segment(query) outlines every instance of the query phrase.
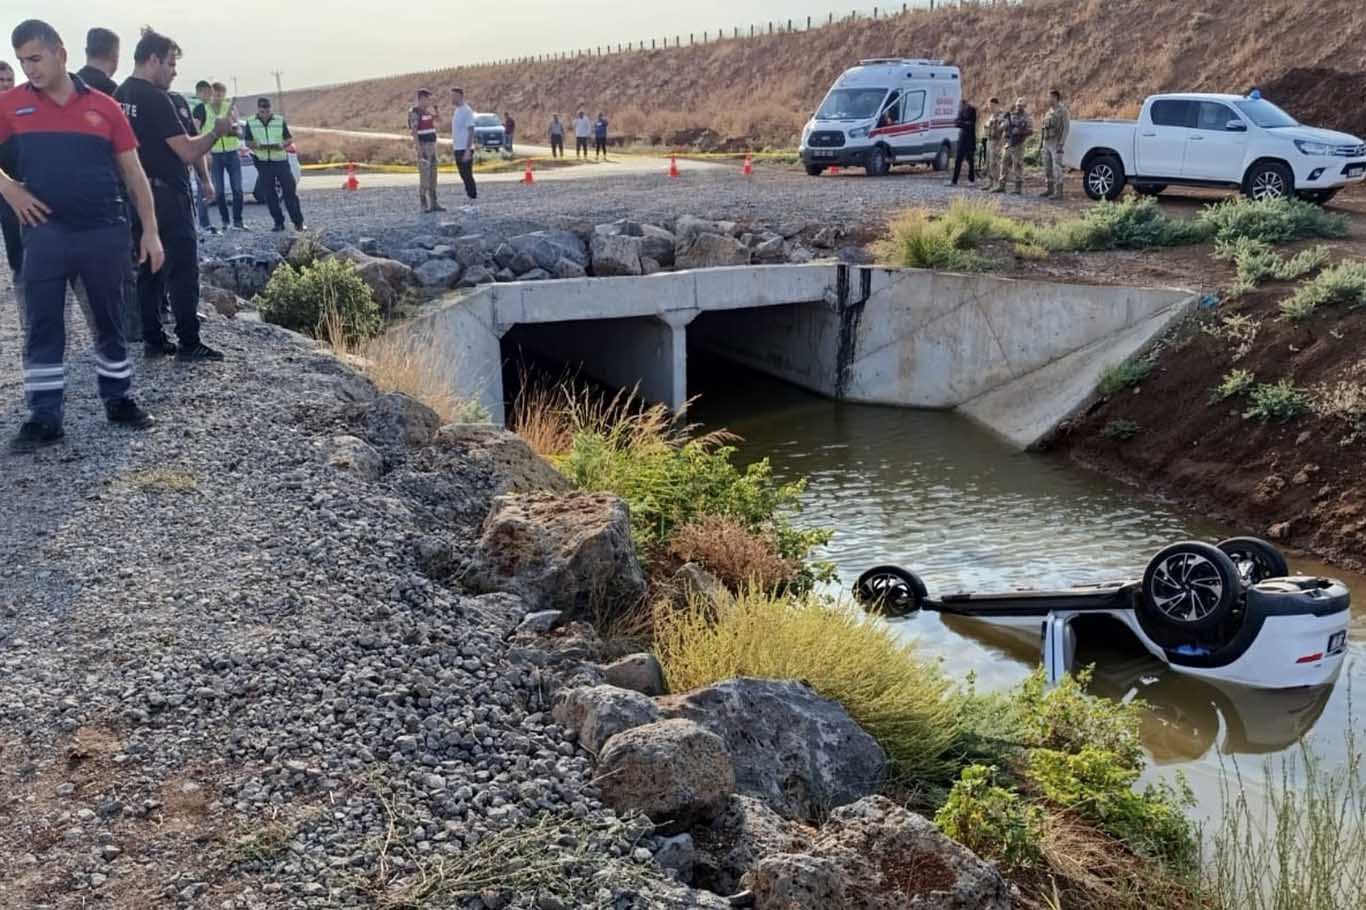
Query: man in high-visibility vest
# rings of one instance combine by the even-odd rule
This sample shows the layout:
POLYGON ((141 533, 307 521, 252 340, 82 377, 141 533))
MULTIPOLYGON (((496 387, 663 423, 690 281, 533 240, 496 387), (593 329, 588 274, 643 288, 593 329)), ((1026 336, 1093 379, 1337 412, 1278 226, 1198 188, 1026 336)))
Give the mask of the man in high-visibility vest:
POLYGON ((284 205, 296 230, 301 231, 306 229, 297 194, 296 182, 290 169, 287 145, 293 139, 283 116, 273 115, 271 101, 263 96, 257 103, 257 115, 244 121, 245 141, 251 153, 257 172, 257 192, 264 195, 274 223, 273 232, 285 231, 285 221, 279 197, 283 195, 284 205))
MULTIPOLYGON (((246 230, 243 221, 243 200, 241 162, 239 152, 241 143, 235 132, 223 136, 214 143, 211 150, 211 176, 221 220, 225 231, 229 229, 229 212, 225 185, 225 175, 232 194, 231 229, 241 231, 246 230)), ((216 121, 221 118, 230 117, 235 120, 237 116, 232 104, 226 99, 226 86, 220 82, 213 82, 210 99, 195 108, 194 115, 201 125, 201 134, 213 131, 216 121)))

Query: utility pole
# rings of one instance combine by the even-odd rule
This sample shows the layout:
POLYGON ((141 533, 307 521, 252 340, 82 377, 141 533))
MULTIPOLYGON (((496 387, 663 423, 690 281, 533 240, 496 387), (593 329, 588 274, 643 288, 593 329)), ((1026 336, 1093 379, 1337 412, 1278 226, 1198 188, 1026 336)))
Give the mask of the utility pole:
POLYGON ((271 71, 275 79, 277 90, 276 103, 282 117, 286 114, 283 102, 283 94, 281 84, 282 71, 271 71))

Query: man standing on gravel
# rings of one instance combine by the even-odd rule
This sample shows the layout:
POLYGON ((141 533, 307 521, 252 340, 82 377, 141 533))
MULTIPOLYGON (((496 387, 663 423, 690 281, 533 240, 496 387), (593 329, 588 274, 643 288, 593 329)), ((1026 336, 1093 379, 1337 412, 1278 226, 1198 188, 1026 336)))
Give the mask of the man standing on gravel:
MULTIPOLYGON (((475 115, 471 106, 466 103, 463 90, 455 87, 452 91, 454 110, 452 117, 452 139, 455 162, 469 200, 473 203, 477 198, 477 189, 473 173, 474 152, 476 146, 475 123, 475 115)), ((475 209, 472 204, 464 207, 464 211, 471 212, 475 209)))
POLYGON ((415 106, 410 109, 408 117, 409 128, 415 144, 419 176, 419 193, 421 212, 426 213, 446 210, 437 201, 438 154, 437 149, 438 133, 436 123, 437 114, 430 90, 424 88, 417 91, 415 106))
POLYGON ((1022 98, 1017 100, 1012 110, 1007 116, 1005 161, 1003 165, 1000 184, 997 188, 997 192, 1005 192, 1008 178, 1013 179, 1013 194, 1020 195, 1023 189, 1023 163, 1026 141, 1033 133, 1032 123, 1025 109, 1025 102, 1022 98))
POLYGON ((1008 117, 997 96, 989 99, 989 107, 991 114, 986 127, 987 155, 987 179, 984 184, 984 188, 991 191, 1004 191, 1004 177, 1003 173, 1004 155, 1008 117))
MULTIPOLYGON (((203 157, 217 140, 237 127, 230 117, 218 119, 212 131, 191 139, 193 123, 187 125, 169 95, 181 50, 174 40, 145 28, 134 52, 134 72, 115 93, 140 143, 138 153, 150 184, 157 213, 154 221, 167 252, 165 270, 140 269, 136 288, 147 358, 175 354, 180 361, 221 361, 224 355, 204 344, 200 338, 198 245, 188 166, 202 167, 203 157), (170 298, 179 346, 170 342, 163 332, 159 314, 164 293, 170 298)), ((134 225, 135 236, 149 231, 148 222, 139 216, 134 225)))
POLYGON ((306 230, 297 193, 297 184, 290 168, 288 143, 293 139, 284 118, 273 114, 271 100, 261 96, 257 101, 257 115, 244 122, 244 137, 257 172, 257 192, 265 196, 268 209, 274 224, 272 230, 279 233, 285 230, 285 211, 289 214, 296 231, 306 230), (280 204, 283 197, 284 211, 280 204))
POLYGON ((505 137, 504 147, 509 156, 514 153, 514 137, 516 126, 516 122, 513 118, 510 112, 505 111, 503 120, 503 124, 505 137))
POLYGON ((576 140, 576 158, 582 158, 586 160, 589 156, 588 140, 592 132, 592 123, 587 117, 585 111, 580 110, 573 123, 576 140))
POLYGON ((1063 147, 1070 129, 1070 113, 1061 100, 1060 92, 1056 89, 1049 92, 1050 106, 1041 123, 1042 143, 1041 155, 1047 190, 1041 195, 1061 200, 1063 196, 1063 147))
POLYGON ((594 124, 595 154, 595 158, 607 158, 607 141, 609 124, 604 112, 600 112, 597 119, 594 124))
POLYGON ((976 177, 977 109, 964 98, 960 103, 956 124, 959 131, 953 175, 949 183, 957 186, 965 158, 968 165, 969 182, 975 184, 976 177))
POLYGON ((563 158, 564 150, 564 126, 558 114, 553 114, 551 122, 549 126, 549 137, 552 154, 552 158, 559 157, 563 158))
POLYGON ((137 259, 155 272, 164 259, 151 191, 136 151, 138 142, 118 103, 67 73, 67 53, 56 30, 42 20, 27 20, 15 28, 11 40, 29 84, 0 95, 0 148, 11 148, 22 183, 0 170, 0 193, 23 225, 25 309, 24 385, 30 416, 11 443, 13 451, 29 451, 61 441, 63 422, 66 285, 79 275, 87 290, 94 336, 96 371, 107 418, 114 423, 141 429, 154 423, 130 396, 132 370, 121 330, 122 284, 129 257, 129 232, 123 190, 130 192, 140 220, 150 228, 141 235, 137 259))
MULTIPOLYGON (((247 231, 243 221, 243 196, 239 138, 235 131, 216 140, 210 153, 211 167, 211 182, 224 232, 228 230, 247 231), (231 224, 227 199, 229 189, 232 195, 231 224)), ((194 113, 199 125, 198 134, 212 131, 219 118, 235 119, 237 115, 233 104, 228 101, 226 84, 215 81, 209 86, 209 99, 196 107, 194 113)))

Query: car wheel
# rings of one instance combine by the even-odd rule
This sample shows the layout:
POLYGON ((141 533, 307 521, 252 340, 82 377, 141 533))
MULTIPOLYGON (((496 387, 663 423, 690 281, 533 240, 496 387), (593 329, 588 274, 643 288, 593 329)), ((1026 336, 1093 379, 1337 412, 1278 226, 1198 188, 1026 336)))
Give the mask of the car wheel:
POLYGON ((1243 190, 1245 195, 1254 200, 1286 198, 1294 194, 1294 185, 1293 174, 1286 166, 1277 162, 1266 162, 1255 165, 1249 171, 1245 179, 1243 190))
POLYGON ((1223 621, 1241 600, 1246 585, 1233 561, 1221 548, 1202 542, 1182 542, 1166 547, 1153 557, 1144 573, 1140 603, 1148 617, 1167 628, 1192 631, 1213 627, 1223 621))
POLYGON ((1094 200, 1113 200, 1118 198, 1126 184, 1122 163, 1112 155, 1101 155, 1090 162, 1086 167, 1084 173, 1084 188, 1088 197, 1094 200))
POLYGON ((1217 546, 1232 560, 1245 584, 1250 585, 1272 578, 1282 578, 1289 575, 1289 567, 1284 555, 1273 545, 1263 539, 1252 537, 1236 537, 1219 542, 1217 546))
POLYGON ((881 146, 875 146, 868 153, 865 163, 865 169, 868 176, 875 177, 885 176, 889 172, 891 163, 886 151, 881 146))
POLYGON ((947 171, 950 161, 950 150, 948 144, 941 145, 932 163, 933 170, 938 172, 947 171))
POLYGON ((811 163, 805 164, 805 170, 808 176, 818 177, 827 169, 822 165, 811 163))
POLYGON ((854 585, 854 595, 856 602, 868 610, 890 616, 908 616, 920 611, 927 599, 927 590, 922 580, 914 573, 895 566, 879 566, 863 572, 854 585))
POLYGON ((1134 184, 1134 191, 1140 195, 1147 196, 1156 196, 1163 192, 1168 186, 1164 184, 1134 184))

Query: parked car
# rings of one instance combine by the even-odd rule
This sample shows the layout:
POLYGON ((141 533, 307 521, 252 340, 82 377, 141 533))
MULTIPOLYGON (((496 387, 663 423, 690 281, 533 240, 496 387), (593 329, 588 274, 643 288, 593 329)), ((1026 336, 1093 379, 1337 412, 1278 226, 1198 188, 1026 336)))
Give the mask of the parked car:
POLYGON ((1074 121, 1064 147, 1064 165, 1082 170, 1085 191, 1091 199, 1116 199, 1128 184, 1141 194, 1154 195, 1173 185, 1237 189, 1253 199, 1297 196, 1324 204, 1344 187, 1366 179, 1366 146, 1361 139, 1345 133, 1303 126, 1274 104, 1257 96, 1192 93, 1148 96, 1137 121, 1074 121))
POLYGON ((497 114, 477 113, 475 119, 475 135, 477 144, 480 148, 501 150, 506 144, 505 130, 501 119, 497 114))
POLYGON ((936 60, 891 58, 868 59, 841 74, 803 131, 799 153, 808 175, 818 176, 830 166, 862 166, 870 177, 885 175, 895 163, 930 162, 936 171, 947 169, 957 136, 955 125, 962 89, 959 69, 936 60))

